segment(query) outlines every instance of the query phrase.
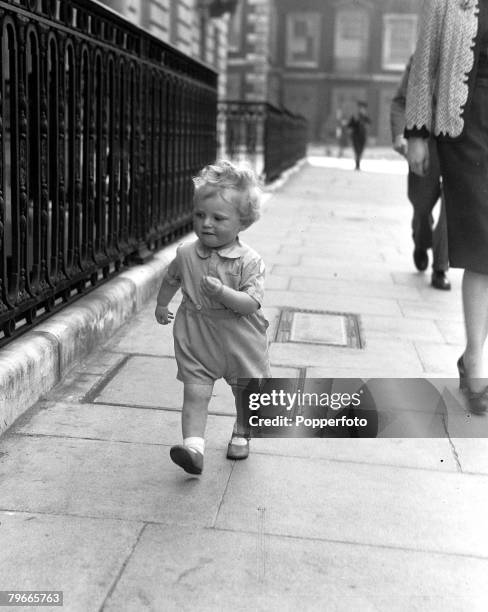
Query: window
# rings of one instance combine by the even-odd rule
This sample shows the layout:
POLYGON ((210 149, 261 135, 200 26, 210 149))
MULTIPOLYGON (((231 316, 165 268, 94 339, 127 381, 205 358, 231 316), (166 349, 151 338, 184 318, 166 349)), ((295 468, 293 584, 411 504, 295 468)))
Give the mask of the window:
POLYGON ((417 24, 417 16, 408 14, 384 15, 384 27, 382 63, 383 69, 390 70, 403 70, 410 56, 414 51, 416 42, 417 24))
POLYGON ((243 2, 239 1, 235 10, 231 15, 229 22, 228 47, 229 51, 234 52, 238 52, 241 47, 242 30, 243 16, 243 2))
POLYGON ((368 54, 370 20, 368 12, 364 9, 352 8, 347 8, 339 11, 336 16, 336 21, 334 47, 334 56, 335 70, 346 72, 354 72, 363 70, 366 65, 368 54))
POLYGON ((229 73, 227 76, 227 83, 226 100, 240 100, 242 97, 241 73, 229 73))
POLYGON ((317 12, 302 12, 300 13, 291 13, 287 15, 286 28, 286 65, 292 67, 318 67, 320 36, 321 14, 317 12))

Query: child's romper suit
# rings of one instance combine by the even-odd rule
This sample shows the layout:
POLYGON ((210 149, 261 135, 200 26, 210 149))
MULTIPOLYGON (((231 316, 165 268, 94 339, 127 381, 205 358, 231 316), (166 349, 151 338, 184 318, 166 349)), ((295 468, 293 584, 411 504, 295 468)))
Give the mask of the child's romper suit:
POLYGON ((264 293, 264 264, 260 255, 237 239, 232 245, 219 249, 208 249, 200 240, 178 246, 176 257, 169 266, 163 283, 181 286, 183 298, 175 318, 173 332, 176 358, 178 366, 177 378, 185 383, 210 384, 222 377, 231 385, 236 385, 238 378, 270 378, 267 334, 268 323, 260 309, 249 315, 242 315, 231 310, 215 299, 203 293, 200 288, 202 277, 207 276, 218 278, 226 286, 251 295, 261 306, 264 293))

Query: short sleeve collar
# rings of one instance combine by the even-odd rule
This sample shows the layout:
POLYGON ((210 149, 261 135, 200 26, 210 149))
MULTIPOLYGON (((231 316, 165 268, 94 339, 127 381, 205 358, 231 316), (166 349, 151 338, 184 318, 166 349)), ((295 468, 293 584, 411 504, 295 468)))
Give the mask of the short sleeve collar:
POLYGON ((206 246, 198 239, 196 242, 196 251, 199 257, 203 259, 208 259, 214 250, 220 257, 230 259, 237 259, 241 257, 245 254, 245 249, 241 244, 238 238, 236 238, 235 242, 230 245, 220 249, 212 249, 206 246))

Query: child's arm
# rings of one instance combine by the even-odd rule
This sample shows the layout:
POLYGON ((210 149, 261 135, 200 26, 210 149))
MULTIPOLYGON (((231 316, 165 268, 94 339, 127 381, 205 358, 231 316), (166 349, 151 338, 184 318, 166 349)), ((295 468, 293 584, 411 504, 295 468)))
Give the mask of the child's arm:
POLYGON ((242 291, 238 291, 224 285, 219 279, 210 276, 206 276, 202 279, 201 286, 202 290, 208 295, 219 301, 228 308, 242 315, 248 315, 253 313, 259 309, 260 305, 257 301, 247 293, 242 291))
POLYGON ((168 308, 169 303, 180 287, 181 282, 177 273, 177 264, 175 259, 169 265, 164 275, 157 297, 157 305, 155 311, 155 317, 158 323, 164 325, 169 323, 174 319, 174 315, 168 308))

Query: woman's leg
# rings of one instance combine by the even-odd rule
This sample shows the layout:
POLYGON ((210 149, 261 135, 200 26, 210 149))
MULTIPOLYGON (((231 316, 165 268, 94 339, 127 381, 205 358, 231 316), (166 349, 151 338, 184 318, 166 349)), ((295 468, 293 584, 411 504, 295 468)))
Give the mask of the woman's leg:
POLYGON ((488 332, 488 275, 476 273, 465 269, 462 285, 463 304, 466 334, 466 347, 463 359, 469 381, 469 386, 472 391, 479 392, 487 386, 486 373, 483 362, 483 351, 488 332))

